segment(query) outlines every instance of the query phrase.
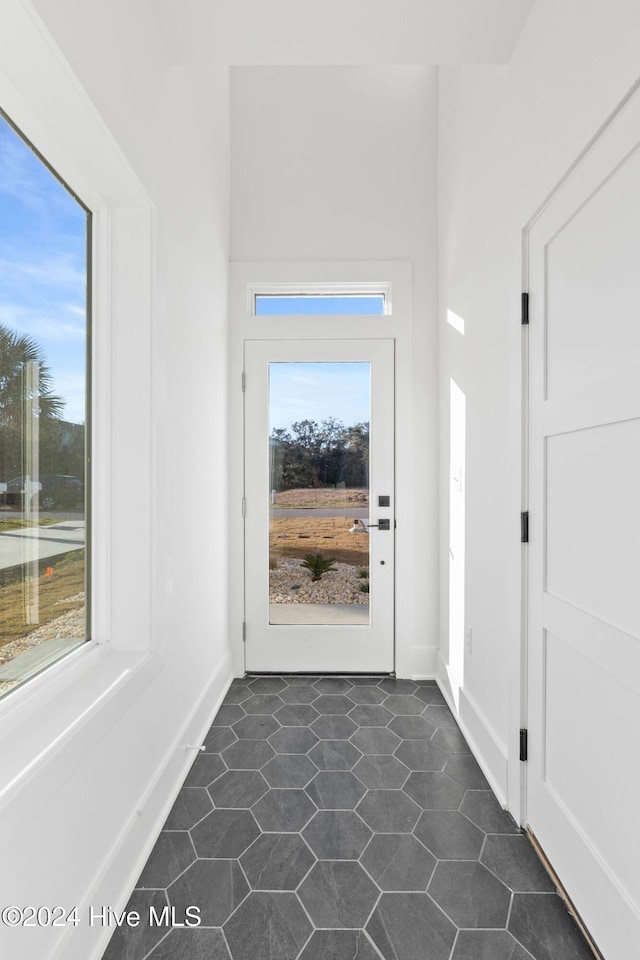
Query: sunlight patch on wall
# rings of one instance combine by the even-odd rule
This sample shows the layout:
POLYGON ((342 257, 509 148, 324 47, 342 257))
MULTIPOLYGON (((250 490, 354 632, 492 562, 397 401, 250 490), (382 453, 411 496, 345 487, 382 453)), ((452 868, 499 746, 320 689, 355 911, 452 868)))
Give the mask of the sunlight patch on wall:
POLYGON ((465 331, 465 320, 453 311, 447 308, 447 322, 455 329, 461 334, 464 335, 465 331))
POLYGON ((459 689, 464 683, 465 629, 465 505, 466 467, 465 458, 466 436, 466 397, 454 380, 450 378, 450 457, 449 461, 450 491, 449 511, 450 515, 449 546, 449 666, 452 691, 458 708, 459 689))

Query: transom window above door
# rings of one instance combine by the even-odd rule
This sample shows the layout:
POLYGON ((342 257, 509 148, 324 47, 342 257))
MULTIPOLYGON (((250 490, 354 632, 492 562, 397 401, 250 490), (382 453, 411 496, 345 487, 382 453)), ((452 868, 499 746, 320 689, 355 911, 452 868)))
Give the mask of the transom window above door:
POLYGON ((249 313, 255 316, 329 316, 333 315, 350 316, 378 316, 391 315, 391 285, 387 283, 375 284, 297 284, 249 285, 249 313))

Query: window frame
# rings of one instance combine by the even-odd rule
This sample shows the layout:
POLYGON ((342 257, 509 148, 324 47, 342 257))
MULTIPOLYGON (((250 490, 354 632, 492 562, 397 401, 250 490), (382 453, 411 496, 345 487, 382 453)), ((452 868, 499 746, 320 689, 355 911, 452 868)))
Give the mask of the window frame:
POLYGON ((28 674, 0 698, 4 700, 42 674, 82 648, 92 640, 92 591, 93 583, 92 568, 93 546, 92 511, 92 432, 93 396, 92 382, 93 364, 93 274, 94 218, 92 209, 13 118, 0 106, 0 117, 57 181, 82 210, 85 216, 85 266, 86 282, 85 305, 85 363, 84 386, 85 401, 84 412, 84 515, 85 531, 84 554, 84 639, 69 649, 60 653, 35 671, 28 674))
POLYGON ((351 282, 339 281, 337 282, 286 282, 282 283, 258 282, 248 282, 247 287, 247 316, 263 318, 271 316, 340 316, 334 313, 326 314, 319 313, 307 314, 258 314, 256 308, 257 297, 326 297, 383 297, 383 309, 381 313, 357 313, 341 314, 353 318, 370 316, 389 317, 393 315, 392 304, 392 282, 351 282))

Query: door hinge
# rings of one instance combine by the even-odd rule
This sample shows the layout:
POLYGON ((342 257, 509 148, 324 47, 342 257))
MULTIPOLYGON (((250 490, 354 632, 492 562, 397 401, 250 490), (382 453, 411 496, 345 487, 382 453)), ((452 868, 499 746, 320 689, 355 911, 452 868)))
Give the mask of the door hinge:
POLYGON ((529 292, 522 292, 521 299, 521 325, 529 325, 529 292))
POLYGON ((520 749, 520 753, 519 757, 520 761, 525 762, 528 760, 528 733, 527 729, 523 728, 519 730, 520 749))
POLYGON ((242 518, 246 517, 246 498, 242 497, 242 518))
POLYGON ((521 515, 521 543, 529 543, 529 511, 522 511, 520 517, 521 515))
POLYGON ((243 622, 242 627, 242 639, 243 643, 246 642, 246 622, 243 622))
POLYGON ((241 383, 242 391, 245 392, 246 390, 246 374, 244 370, 242 373, 241 379, 241 383))

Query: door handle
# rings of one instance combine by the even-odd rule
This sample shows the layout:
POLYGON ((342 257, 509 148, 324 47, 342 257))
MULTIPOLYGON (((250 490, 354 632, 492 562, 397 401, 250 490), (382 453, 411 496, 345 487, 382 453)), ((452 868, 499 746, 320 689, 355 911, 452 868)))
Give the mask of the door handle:
POLYGON ((367 529, 378 528, 382 531, 390 531, 390 519, 380 519, 378 523, 372 524, 367 525, 367 529))

